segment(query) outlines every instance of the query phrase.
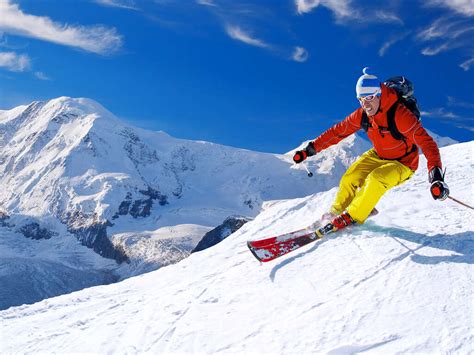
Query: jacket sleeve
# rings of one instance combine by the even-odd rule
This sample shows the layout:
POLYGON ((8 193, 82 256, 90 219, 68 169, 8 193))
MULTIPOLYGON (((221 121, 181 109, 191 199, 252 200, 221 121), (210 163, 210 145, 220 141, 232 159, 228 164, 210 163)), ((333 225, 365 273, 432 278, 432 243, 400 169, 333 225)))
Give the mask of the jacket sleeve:
POLYGON ((400 132, 412 143, 420 147, 427 160, 428 171, 435 167, 439 167, 442 168, 442 163, 438 147, 436 143, 423 127, 420 120, 417 119, 407 108, 402 105, 398 106, 396 118, 396 124, 400 132))
POLYGON ((331 146, 336 144, 345 138, 349 136, 357 131, 361 128, 362 109, 360 108, 348 116, 342 121, 338 123, 323 133, 319 136, 313 141, 313 145, 316 151, 319 152, 331 146))

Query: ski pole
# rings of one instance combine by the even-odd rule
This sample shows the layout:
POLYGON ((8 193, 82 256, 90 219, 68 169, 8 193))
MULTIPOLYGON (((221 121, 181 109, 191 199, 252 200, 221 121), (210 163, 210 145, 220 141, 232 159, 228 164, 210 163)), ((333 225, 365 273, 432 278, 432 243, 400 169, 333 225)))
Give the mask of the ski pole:
POLYGON ((309 171, 309 170, 306 164, 303 163, 303 165, 308 174, 308 177, 312 177, 313 175, 313 173, 309 171))
POLYGON ((449 198, 454 201, 468 208, 473 209, 474 209, 474 208, 454 198, 448 195, 448 199, 449 198))

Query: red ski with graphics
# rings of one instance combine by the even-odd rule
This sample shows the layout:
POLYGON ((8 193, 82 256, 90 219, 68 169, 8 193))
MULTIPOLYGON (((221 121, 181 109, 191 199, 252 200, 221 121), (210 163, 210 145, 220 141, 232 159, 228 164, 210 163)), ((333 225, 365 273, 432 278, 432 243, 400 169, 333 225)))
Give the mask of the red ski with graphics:
POLYGON ((316 231, 311 231, 307 229, 278 236, 256 241, 248 241, 247 246, 255 257, 262 262, 268 262, 299 248, 316 240, 322 238, 317 235, 316 231))
MULTIPOLYGON (((341 225, 337 222, 339 218, 337 218, 330 223, 323 224, 323 227, 318 227, 314 225, 301 230, 284 234, 277 236, 255 241, 248 241, 247 244, 248 248, 257 259, 262 262, 268 262, 308 244, 322 238, 326 235, 337 231, 347 226, 348 225, 341 225)), ((375 208, 368 217, 374 216, 379 213, 375 208)))

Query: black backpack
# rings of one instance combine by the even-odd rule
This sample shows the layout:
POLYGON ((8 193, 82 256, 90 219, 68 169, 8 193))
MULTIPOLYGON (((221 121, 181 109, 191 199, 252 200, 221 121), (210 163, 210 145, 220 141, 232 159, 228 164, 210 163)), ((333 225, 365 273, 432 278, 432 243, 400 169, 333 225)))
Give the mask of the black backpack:
MULTIPOLYGON (((395 121, 395 113, 399 104, 403 104, 408 109, 420 120, 420 111, 418 107, 416 98, 414 96, 414 86, 412 82, 403 76, 397 76, 387 79, 384 83, 385 85, 395 90, 398 96, 398 100, 387 112, 387 121, 388 127, 378 127, 382 130, 389 131, 394 139, 405 141, 405 137, 400 132, 396 126, 395 121)), ((368 118, 367 114, 363 111, 361 123, 361 127, 366 132, 371 125, 368 118)))

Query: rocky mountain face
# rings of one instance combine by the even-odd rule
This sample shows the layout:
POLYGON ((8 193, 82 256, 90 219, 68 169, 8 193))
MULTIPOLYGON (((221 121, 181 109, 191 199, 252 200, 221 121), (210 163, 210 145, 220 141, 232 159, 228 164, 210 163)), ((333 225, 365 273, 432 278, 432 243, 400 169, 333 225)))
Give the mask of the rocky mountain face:
POLYGON ((231 216, 226 219, 222 224, 205 234, 204 236, 197 245, 192 252, 196 252, 204 250, 213 246, 217 244, 235 232, 239 229, 246 223, 252 220, 246 217, 231 216))

